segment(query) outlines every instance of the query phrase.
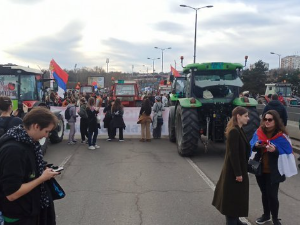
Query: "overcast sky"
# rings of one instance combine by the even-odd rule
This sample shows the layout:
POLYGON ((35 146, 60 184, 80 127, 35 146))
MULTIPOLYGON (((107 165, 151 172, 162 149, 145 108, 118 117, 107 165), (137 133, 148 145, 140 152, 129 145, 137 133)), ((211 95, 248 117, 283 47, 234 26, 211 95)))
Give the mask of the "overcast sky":
MULTIPOLYGON (((270 64, 270 69, 278 67, 279 56, 269 54, 274 51, 284 57, 290 55, 300 54, 300 0, 257 0, 245 1, 225 0, 221 1, 215 0, 105 0, 1 0, 0 16, 0 64, 10 63, 37 68, 48 69, 52 57, 62 68, 73 69, 76 63, 78 68, 100 66, 106 70, 106 59, 109 58, 109 71, 131 72, 134 64, 134 72, 145 72, 147 67, 152 72, 152 61, 146 58, 161 58, 162 50, 154 49, 155 45, 160 48, 173 48, 164 51, 164 72, 170 71, 170 63, 174 68, 176 60, 177 70, 181 70, 180 56, 184 56, 184 64, 193 63, 195 14, 194 9, 179 7, 180 3, 197 8, 213 4, 213 8, 203 8, 198 11, 197 42, 196 62, 220 61, 244 63, 244 56, 249 55, 248 65, 261 60, 270 64)), ((161 72, 161 60, 155 60, 155 71, 161 72)))

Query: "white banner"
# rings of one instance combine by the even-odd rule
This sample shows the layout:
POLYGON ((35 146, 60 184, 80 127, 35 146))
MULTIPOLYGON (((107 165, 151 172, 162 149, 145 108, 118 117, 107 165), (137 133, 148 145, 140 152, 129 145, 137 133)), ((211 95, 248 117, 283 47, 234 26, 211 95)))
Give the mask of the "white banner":
MULTIPOLYGON (((124 114, 123 119, 126 125, 126 127, 124 131, 124 135, 135 135, 140 136, 141 134, 141 125, 136 123, 138 119, 139 115, 140 109, 139 107, 124 107, 124 114)), ((168 124, 169 108, 166 107, 164 112, 163 110, 163 118, 164 122, 162 128, 162 135, 168 135, 168 124)), ((99 135, 103 136, 107 135, 107 130, 108 129, 104 128, 103 119, 104 117, 103 108, 100 109, 101 121, 101 128, 99 131, 99 135)), ((62 116, 64 120, 64 114, 66 107, 57 107, 51 106, 51 111, 59 111, 62 116)), ((78 115, 77 121, 75 126, 76 130, 76 135, 80 134, 80 118, 78 115)), ((69 134, 69 130, 66 129, 66 124, 67 122, 65 121, 65 139, 67 134, 69 134)), ((76 110, 80 109, 76 106, 76 110)), ((151 129, 152 131, 152 127, 151 125, 151 129)))

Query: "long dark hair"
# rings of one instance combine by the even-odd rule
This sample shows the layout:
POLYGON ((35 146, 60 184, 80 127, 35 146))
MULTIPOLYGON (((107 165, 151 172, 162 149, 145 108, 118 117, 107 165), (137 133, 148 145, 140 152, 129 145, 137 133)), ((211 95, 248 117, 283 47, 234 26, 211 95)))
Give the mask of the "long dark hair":
POLYGON ((282 121, 278 112, 274 110, 269 110, 263 115, 261 121, 260 126, 265 134, 267 133, 267 129, 265 125, 265 120, 264 122, 265 117, 267 114, 272 115, 275 122, 275 128, 274 132, 272 136, 273 136, 279 132, 281 132, 287 135, 288 135, 288 133, 282 121))
POLYGON ((237 116, 237 115, 241 115, 240 116, 245 114, 249 112, 248 111, 246 108, 239 106, 235 108, 232 112, 232 116, 231 118, 227 124, 227 126, 225 132, 225 136, 228 137, 229 131, 234 127, 237 125, 238 125, 237 116))
POLYGON ((121 103, 120 99, 117 98, 115 101, 114 105, 112 107, 112 111, 114 112, 119 110, 123 110, 123 105, 121 103))
POLYGON ((151 103, 149 99, 150 98, 146 98, 143 100, 142 107, 149 109, 150 107, 151 109, 151 103))

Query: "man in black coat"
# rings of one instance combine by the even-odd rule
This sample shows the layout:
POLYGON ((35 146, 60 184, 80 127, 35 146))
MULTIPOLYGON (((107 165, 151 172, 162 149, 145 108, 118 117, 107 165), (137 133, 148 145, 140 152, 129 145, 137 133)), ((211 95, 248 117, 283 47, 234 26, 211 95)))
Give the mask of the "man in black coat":
POLYGON ((274 110, 278 112, 284 124, 284 126, 287 126, 287 120, 288 118, 286 109, 281 103, 278 99, 278 95, 277 94, 273 94, 271 98, 272 99, 265 107, 263 113, 264 115, 267 111, 272 110, 274 110))

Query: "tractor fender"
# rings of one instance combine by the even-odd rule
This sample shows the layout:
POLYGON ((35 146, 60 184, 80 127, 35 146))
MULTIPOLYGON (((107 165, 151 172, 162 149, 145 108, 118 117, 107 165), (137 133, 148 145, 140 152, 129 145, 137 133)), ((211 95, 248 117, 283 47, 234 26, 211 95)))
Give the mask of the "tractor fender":
POLYGON ((191 99, 193 98, 180 98, 179 100, 178 98, 178 103, 175 105, 179 105, 178 104, 183 108, 198 108, 202 106, 202 103, 197 99, 195 99, 195 103, 191 103, 191 99))
POLYGON ((253 98, 241 97, 239 98, 235 98, 233 102, 233 105, 238 106, 248 107, 253 106, 257 106, 258 104, 258 102, 253 98))

